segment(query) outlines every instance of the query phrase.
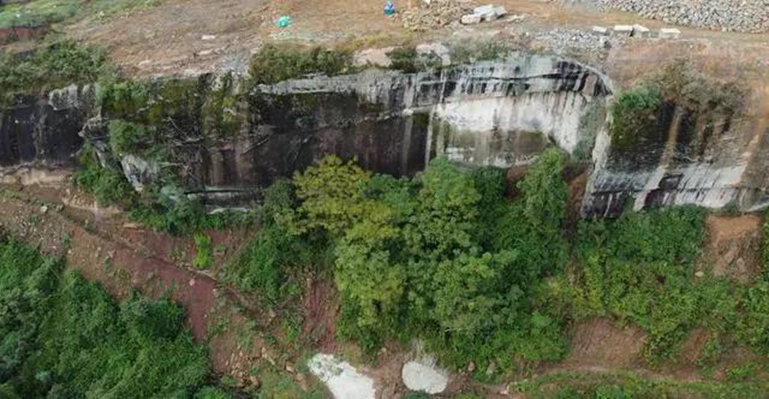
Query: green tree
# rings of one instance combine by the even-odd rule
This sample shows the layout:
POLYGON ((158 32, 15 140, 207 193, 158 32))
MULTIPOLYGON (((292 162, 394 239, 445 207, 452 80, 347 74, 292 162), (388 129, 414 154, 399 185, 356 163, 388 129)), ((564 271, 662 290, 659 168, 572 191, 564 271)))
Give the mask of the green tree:
POLYGON ((298 211, 298 219, 293 227, 301 234, 313 229, 322 229, 326 231, 333 237, 340 237, 344 235, 345 230, 361 219, 365 214, 366 205, 363 196, 364 191, 371 178, 370 173, 366 172, 352 162, 345 162, 335 156, 328 156, 319 162, 317 166, 308 168, 305 172, 296 174, 294 178, 294 184, 296 188, 296 195, 301 202, 298 211))

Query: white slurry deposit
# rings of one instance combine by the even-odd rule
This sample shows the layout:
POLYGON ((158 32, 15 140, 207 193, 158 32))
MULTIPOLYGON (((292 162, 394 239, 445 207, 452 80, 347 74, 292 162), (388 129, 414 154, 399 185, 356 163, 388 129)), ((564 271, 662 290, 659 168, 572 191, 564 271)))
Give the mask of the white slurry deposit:
POLYGON ((423 392, 430 394, 437 394, 441 393, 446 389, 449 380, 449 376, 448 372, 437 367, 433 358, 426 357, 415 361, 411 361, 404 364, 402 371, 402 378, 405 385, 412 391, 423 392))
POLYGON ((351 365, 328 354, 317 354, 308 362, 308 366, 311 372, 327 385, 335 399, 375 399, 374 380, 360 373, 351 365))
POLYGON ((459 102, 459 101, 442 104, 436 107, 434 115, 458 130, 478 133, 491 132, 513 132, 518 131, 539 132, 551 139, 560 147, 572 153, 580 141, 579 132, 580 121, 590 100, 579 93, 565 91, 563 92, 544 92, 525 94, 520 96, 510 97, 483 98, 459 102))

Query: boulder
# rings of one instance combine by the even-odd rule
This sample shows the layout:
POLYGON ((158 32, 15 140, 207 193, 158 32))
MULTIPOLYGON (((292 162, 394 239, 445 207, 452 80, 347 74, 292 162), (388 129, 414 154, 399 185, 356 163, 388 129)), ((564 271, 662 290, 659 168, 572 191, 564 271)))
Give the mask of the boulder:
POLYGON ((460 19, 460 23, 464 25, 470 25, 479 24, 481 21, 481 16, 476 14, 466 14, 468 15, 463 15, 460 19))
POLYGON ((628 37, 632 36, 633 32, 633 26, 629 25, 615 25, 612 32, 615 36, 624 36, 628 37))
POLYGON ((680 30, 673 28, 662 28, 664 29, 660 29, 658 37, 662 39, 677 39, 679 38, 681 34, 680 30))
POLYGON ((593 26, 592 28, 592 32, 593 32, 600 35, 608 35, 609 32, 607 28, 599 26, 593 26))

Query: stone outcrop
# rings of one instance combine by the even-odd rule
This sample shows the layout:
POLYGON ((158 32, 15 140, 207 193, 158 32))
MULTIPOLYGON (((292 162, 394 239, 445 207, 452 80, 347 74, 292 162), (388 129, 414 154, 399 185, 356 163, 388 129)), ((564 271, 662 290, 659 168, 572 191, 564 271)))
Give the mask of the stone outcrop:
POLYGON ((594 165, 583 202, 583 214, 587 216, 617 216, 627 205, 637 210, 662 206, 692 204, 715 209, 733 206, 743 210, 761 209, 767 205, 769 159, 765 155, 769 149, 769 127, 762 117, 737 117, 733 114, 713 111, 697 112, 678 104, 666 103, 656 117, 657 127, 647 135, 640 135, 629 145, 614 144, 605 130, 599 134, 592 155, 594 165))
MULTIPOLYGON (((151 90, 149 107, 159 116, 152 127, 167 147, 160 152, 169 159, 145 159, 140 156, 124 156, 120 163, 130 182, 139 190, 152 183, 156 176, 174 174, 188 196, 199 198, 211 205, 242 206, 259 197, 259 191, 279 177, 288 177, 330 153, 352 159, 373 172, 410 176, 422 170, 430 159, 441 156, 469 166, 517 167, 532 162, 543 148, 556 144, 577 158, 593 163, 581 211, 584 217, 612 217, 628 206, 638 210, 657 206, 693 204, 719 209, 733 204, 743 210, 760 209, 768 205, 769 165, 766 118, 740 117, 723 110, 691 110, 674 102, 663 105, 648 134, 635 136, 631 145, 612 143, 606 117, 613 90, 610 80, 590 67, 562 58, 521 54, 510 58, 415 73, 373 69, 343 76, 314 76, 254 87, 217 85, 206 77, 171 86, 172 91, 151 90)), ((71 87, 53 92, 43 99, 31 98, 2 112, 0 131, 0 175, 22 166, 71 167, 85 137, 104 161, 109 158, 110 144, 105 121, 115 116, 94 106, 95 87, 71 87)))
POLYGON ((77 134, 87 119, 87 113, 91 110, 95 95, 94 86, 77 87, 73 86, 51 92, 48 98, 26 98, 15 105, 0 111, 0 174, 19 166, 51 168, 74 165, 74 153, 82 147, 83 139, 77 134))

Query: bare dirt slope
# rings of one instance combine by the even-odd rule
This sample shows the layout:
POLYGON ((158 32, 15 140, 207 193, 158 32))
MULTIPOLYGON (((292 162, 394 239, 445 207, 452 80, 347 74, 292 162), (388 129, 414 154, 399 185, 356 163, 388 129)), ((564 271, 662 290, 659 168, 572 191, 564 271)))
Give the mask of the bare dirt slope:
MULTIPOLYGON (((494 3, 506 5, 511 15, 524 15, 523 21, 512 22, 505 19, 470 27, 451 25, 445 28, 417 33, 404 29, 400 20, 383 16, 383 0, 324 0, 285 0, 272 2, 265 0, 163 0, 158 6, 115 19, 88 19, 64 28, 71 37, 105 46, 110 49, 113 61, 127 70, 142 76, 185 75, 227 70, 245 71, 248 57, 267 41, 296 40, 332 44, 355 39, 370 45, 392 41, 464 40, 475 37, 501 37, 515 35, 548 36, 553 29, 577 29, 587 32, 595 25, 609 26, 626 23, 641 23, 651 28, 658 28, 665 25, 657 21, 644 20, 634 15, 615 11, 600 13, 593 10, 572 7, 568 8, 537 0, 502 0, 494 3), (278 28, 275 22, 280 15, 290 15, 293 22, 287 29, 278 28)), ((736 34, 683 28, 683 37, 714 44, 717 51, 707 54, 730 65, 735 61, 751 57, 768 66, 769 35, 736 34), (719 47, 720 42, 730 43, 719 47)), ((664 49, 670 47, 676 58, 684 54, 676 43, 692 44, 687 41, 654 41, 652 47, 660 52, 642 52, 623 46, 616 50, 617 63, 648 70, 652 64, 670 57, 664 49)), ((398 1, 396 7, 406 7, 406 1, 398 1)), ((545 47, 553 45, 551 40, 546 40, 545 47)))
POLYGON ((750 283, 761 271, 761 252, 762 234, 761 230, 762 220, 758 215, 744 215, 739 217, 709 216, 706 221, 709 238, 704 258, 710 261, 704 266, 712 269, 712 274, 717 277, 726 277, 741 283, 750 283))

